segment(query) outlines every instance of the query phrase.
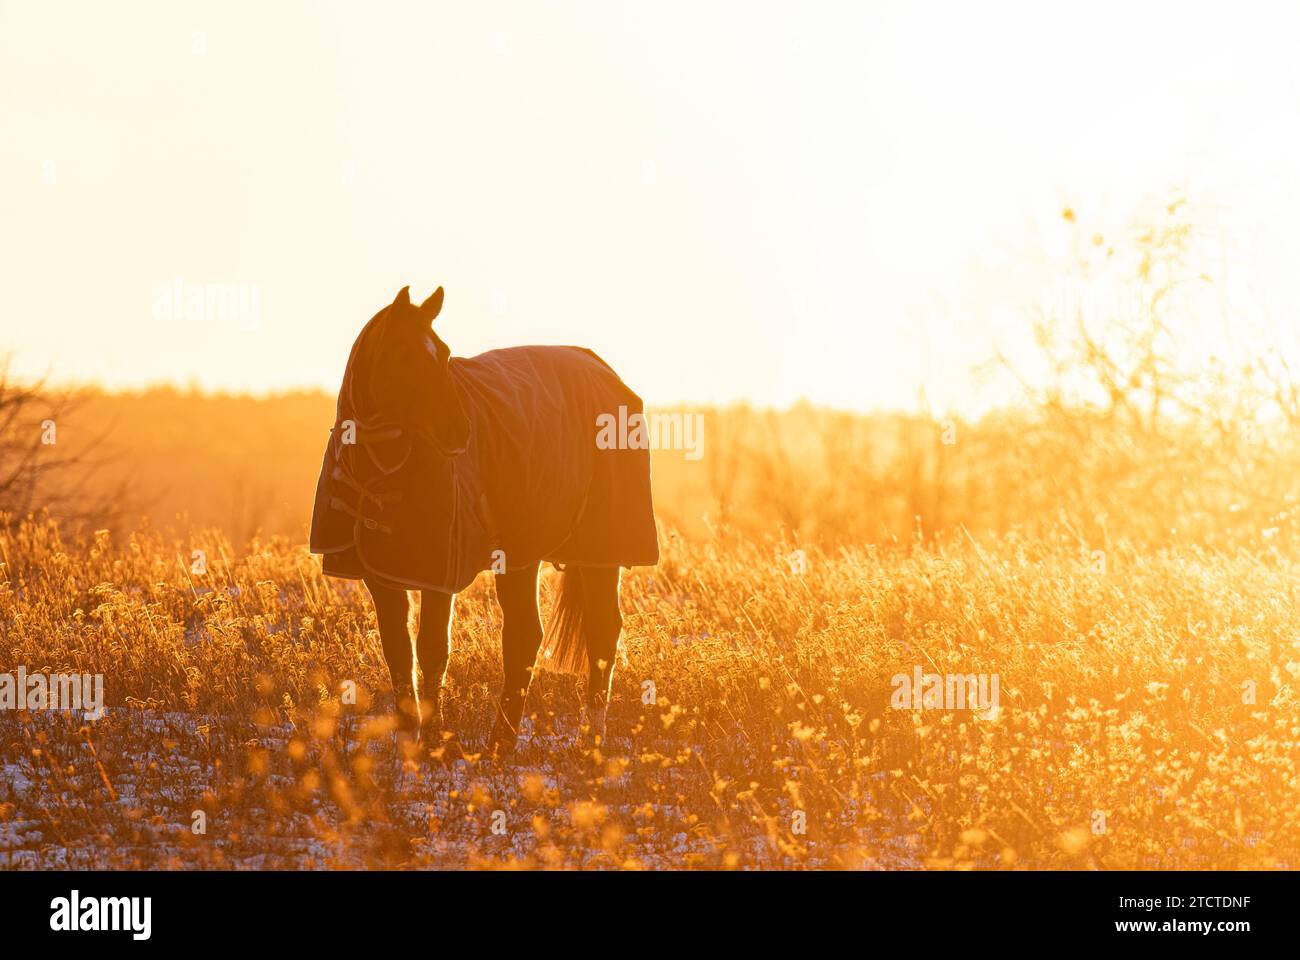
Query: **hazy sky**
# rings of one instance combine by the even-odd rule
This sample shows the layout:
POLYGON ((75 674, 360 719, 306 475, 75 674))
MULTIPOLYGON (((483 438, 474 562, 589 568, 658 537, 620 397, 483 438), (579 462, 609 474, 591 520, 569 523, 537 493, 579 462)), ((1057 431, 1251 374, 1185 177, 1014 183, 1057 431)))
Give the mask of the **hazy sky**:
POLYGON ((1142 197, 1181 188, 1213 200, 1243 259, 1289 323, 1296 298, 1300 95, 1294 7, 1169 3, 1047 4, 569 2, 513 3, 0 3, 0 350, 13 350, 19 371, 126 386, 163 380, 256 391, 306 385, 334 388, 358 327, 407 282, 420 297, 441 283, 448 293, 438 330, 459 355, 526 342, 580 343, 600 351, 650 402, 751 400, 782 405, 803 397, 848 408, 912 404, 921 385, 939 407, 974 403, 968 370, 1000 339, 1021 335, 1020 307, 1044 278, 1023 254, 1058 243, 1063 204, 1100 223, 1123 221, 1142 197), (179 281, 257 305, 255 317, 223 316, 215 299, 196 316, 167 293, 179 281))

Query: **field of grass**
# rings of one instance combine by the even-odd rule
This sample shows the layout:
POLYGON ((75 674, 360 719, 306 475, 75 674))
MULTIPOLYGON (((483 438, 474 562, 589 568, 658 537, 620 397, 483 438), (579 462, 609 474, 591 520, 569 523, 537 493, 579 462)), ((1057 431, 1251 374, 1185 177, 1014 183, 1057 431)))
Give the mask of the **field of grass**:
POLYGON ((153 532, 64 538, 53 523, 33 519, 0 535, 0 669, 104 674, 107 712, 96 721, 75 713, 0 711, 0 864, 13 867, 696 867, 1285 868, 1300 862, 1300 614, 1296 607, 1300 562, 1275 550, 1135 549, 1120 543, 1092 552, 1066 536, 972 538, 822 551, 723 530, 688 539, 664 529, 661 565, 624 574, 625 621, 606 742, 595 747, 578 728, 578 680, 542 673, 530 693, 528 729, 511 761, 481 756, 499 683, 499 614, 486 576, 458 598, 444 716, 455 737, 429 756, 397 743, 387 718, 386 679, 372 607, 362 589, 324 578, 301 544, 278 538, 237 551, 218 532, 171 540, 153 532), (924 672, 998 674, 1001 701, 993 711, 894 708, 892 676, 924 672), (193 549, 208 554, 208 574, 190 573, 193 549), (356 705, 339 700, 347 680, 358 686, 356 705))

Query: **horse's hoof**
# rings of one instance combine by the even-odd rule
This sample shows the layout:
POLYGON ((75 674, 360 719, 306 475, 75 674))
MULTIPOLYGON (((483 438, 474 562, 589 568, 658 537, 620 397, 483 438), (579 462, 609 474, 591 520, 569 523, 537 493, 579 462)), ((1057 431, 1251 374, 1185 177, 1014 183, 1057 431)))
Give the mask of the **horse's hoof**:
POLYGON ((408 696, 396 697, 394 710, 397 732, 404 734, 417 735, 419 726, 419 715, 415 701, 408 696))
POLYGON ((394 751, 394 757, 409 769, 414 769, 418 764, 420 749, 419 743, 414 731, 397 731, 394 735, 393 745, 394 751))
POLYGON ((419 727, 419 737, 421 742, 427 746, 436 747, 443 742, 443 729, 440 715, 429 716, 425 715, 421 720, 419 727))
POLYGON ((419 714, 421 731, 432 728, 436 731, 441 731, 442 716, 440 698, 423 697, 419 703, 419 714))
POLYGON ((502 723, 494 726, 489 738, 489 754, 494 759, 503 759, 513 754, 517 744, 517 731, 502 723))
POLYGON ((607 708, 603 706, 598 707, 589 706, 585 709, 582 724, 584 735, 584 741, 589 745, 595 747, 603 745, 606 739, 606 720, 607 708))
POLYGON ((429 758, 438 762, 445 766, 449 766, 466 757, 464 751, 458 740, 453 737, 449 737, 436 743, 428 743, 425 747, 426 754, 429 758))

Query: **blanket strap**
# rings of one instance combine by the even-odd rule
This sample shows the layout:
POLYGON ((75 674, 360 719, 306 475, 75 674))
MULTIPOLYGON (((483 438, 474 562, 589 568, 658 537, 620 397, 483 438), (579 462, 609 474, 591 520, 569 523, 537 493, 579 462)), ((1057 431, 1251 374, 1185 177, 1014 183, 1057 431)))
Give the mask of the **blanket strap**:
POLYGON ((368 529, 388 534, 392 534, 392 527, 371 518, 365 517, 345 501, 337 497, 331 497, 330 506, 334 509, 347 513, 368 529))
POLYGON ((402 496, 400 491, 376 493, 370 491, 360 484, 345 470, 340 466, 336 465, 332 473, 332 478, 341 482, 356 492, 361 498, 373 500, 382 510, 385 503, 393 503, 400 502, 402 496))

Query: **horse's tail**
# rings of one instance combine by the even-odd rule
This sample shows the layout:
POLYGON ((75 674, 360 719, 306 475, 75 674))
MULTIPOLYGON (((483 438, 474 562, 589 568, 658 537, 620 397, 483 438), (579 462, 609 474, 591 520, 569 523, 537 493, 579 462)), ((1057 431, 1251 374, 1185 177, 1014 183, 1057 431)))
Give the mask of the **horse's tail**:
POLYGON ((538 667, 561 672, 585 675, 588 671, 587 641, 584 626, 584 593, 581 569, 571 566, 560 570, 554 590, 555 599, 550 617, 546 625, 537 662, 538 667))

